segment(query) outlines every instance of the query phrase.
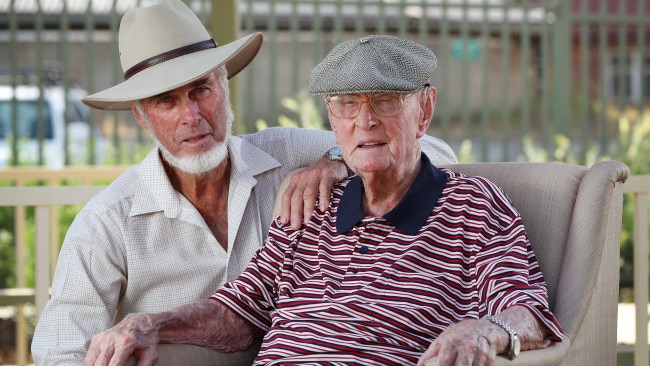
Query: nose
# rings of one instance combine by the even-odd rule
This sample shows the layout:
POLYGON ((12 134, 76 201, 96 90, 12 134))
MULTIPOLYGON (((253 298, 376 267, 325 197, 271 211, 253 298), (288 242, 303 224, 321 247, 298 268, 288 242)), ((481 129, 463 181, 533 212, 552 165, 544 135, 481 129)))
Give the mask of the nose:
POLYGON ((373 118, 374 112, 370 103, 367 101, 361 104, 359 112, 356 118, 356 123, 359 128, 368 129, 372 128, 376 123, 373 118))
POLYGON ((198 123, 201 119, 199 111, 199 107, 197 102, 193 100, 189 99, 184 99, 180 108, 181 118, 182 123, 190 125, 194 125, 198 123))

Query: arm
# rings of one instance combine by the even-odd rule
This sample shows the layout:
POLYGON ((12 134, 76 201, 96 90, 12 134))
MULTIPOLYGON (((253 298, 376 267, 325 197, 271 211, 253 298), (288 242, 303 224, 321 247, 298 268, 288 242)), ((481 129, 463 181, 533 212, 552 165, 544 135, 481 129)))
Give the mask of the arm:
MULTIPOLYGON (((136 313, 128 315, 115 327, 93 337, 86 359, 86 365, 124 364, 132 353, 138 358, 138 365, 150 365, 155 363, 158 357, 157 346, 161 343, 189 344, 201 346, 222 352, 231 352, 248 348, 255 337, 261 334, 270 326, 269 308, 274 308, 273 291, 277 274, 283 262, 282 258, 292 240, 287 240, 279 243, 270 237, 267 243, 253 258, 239 278, 219 289, 208 299, 196 301, 190 304, 180 306, 168 311, 156 313, 136 313)), ((284 234, 274 223, 274 237, 284 234)))
MULTIPOLYGON (((418 366, 434 366, 462 364, 493 364, 497 354, 505 354, 509 348, 509 335, 505 330, 485 319, 467 319, 448 327, 429 347, 419 360, 418 366)), ((544 328, 527 308, 519 306, 513 306, 495 316, 503 321, 516 331, 521 343, 521 350, 539 349, 549 346, 551 342, 544 328)))
POLYGON ((281 195, 280 216, 280 222, 283 224, 291 223, 291 227, 295 230, 299 229, 304 222, 308 221, 312 213, 315 208, 316 198, 319 197, 319 208, 322 212, 327 208, 333 184, 348 177, 347 169, 344 163, 337 161, 331 161, 324 157, 307 168, 299 170, 292 174, 286 189, 278 191, 278 195, 281 195))
POLYGON ((332 185, 348 176, 346 165, 339 161, 331 161, 324 156, 327 151, 336 144, 332 131, 314 130, 298 128, 271 127, 252 135, 248 135, 247 139, 255 145, 264 149, 281 162, 285 174, 296 173, 284 190, 277 192, 282 204, 277 206, 283 224, 291 223, 292 229, 298 229, 312 214, 318 197, 321 209, 328 206, 332 185), (282 144, 277 143, 282 140, 282 144))
POLYGON ((157 347, 159 343, 193 344, 224 352, 230 352, 245 349, 252 343, 256 331, 250 324, 218 302, 209 299, 205 299, 164 312, 152 314, 141 313, 128 315, 116 326, 93 337, 86 358, 86 365, 124 364, 131 354, 135 354, 138 358, 141 365, 155 364, 158 358, 157 347))
POLYGON ((52 297, 48 302, 36 326, 32 347, 32 355, 36 364, 61 365, 81 365, 86 351, 87 343, 94 334, 110 327, 115 316, 121 290, 126 280, 123 274, 121 251, 110 245, 114 240, 112 234, 119 236, 118 231, 111 233, 100 223, 99 215, 85 208, 76 217, 65 238, 55 271, 52 287, 52 297))
MULTIPOLYGON (((482 216, 489 217, 493 225, 487 225, 480 235, 483 239, 477 242, 477 248, 472 260, 476 281, 476 294, 480 304, 477 316, 492 314, 517 333, 522 350, 545 348, 553 341, 561 341, 561 329, 548 307, 548 300, 545 283, 520 217, 503 192, 491 182, 481 178, 473 178, 474 183, 480 183, 484 187, 475 191, 471 200, 478 206, 486 207, 482 216), (492 230, 490 226, 498 229, 492 230)), ((505 354, 510 348, 510 334, 501 327, 486 319, 467 319, 451 325, 440 334, 434 341, 420 359, 418 365, 426 365, 485 364, 493 364, 497 354, 505 354)))

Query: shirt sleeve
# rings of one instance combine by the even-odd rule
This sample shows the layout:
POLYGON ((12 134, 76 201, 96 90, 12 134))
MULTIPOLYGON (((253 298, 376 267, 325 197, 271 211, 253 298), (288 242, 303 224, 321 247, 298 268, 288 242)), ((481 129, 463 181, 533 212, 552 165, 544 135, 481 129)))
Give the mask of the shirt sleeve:
POLYGON ((494 219, 490 228, 486 230, 486 243, 479 251, 477 255, 477 272, 479 293, 481 297, 481 303, 487 304, 481 315, 493 315, 513 306, 522 306, 527 308, 538 320, 546 330, 548 335, 555 341, 562 341, 562 330, 559 323, 549 308, 546 284, 526 232, 520 216, 502 191, 493 184, 487 183, 488 193, 491 198, 490 215, 494 219))
POLYGON ((123 252, 115 249, 113 243, 118 241, 113 237, 121 235, 118 228, 109 224, 109 219, 102 220, 99 213, 85 209, 79 213, 68 231, 61 250, 53 279, 52 294, 37 324, 32 345, 32 357, 37 365, 83 365, 89 341, 96 334, 112 326, 122 288, 126 281, 123 252))
POLYGON ((420 140, 422 152, 424 152, 430 160, 433 165, 450 164, 458 163, 458 160, 455 154, 449 145, 444 141, 436 137, 425 134, 420 140))

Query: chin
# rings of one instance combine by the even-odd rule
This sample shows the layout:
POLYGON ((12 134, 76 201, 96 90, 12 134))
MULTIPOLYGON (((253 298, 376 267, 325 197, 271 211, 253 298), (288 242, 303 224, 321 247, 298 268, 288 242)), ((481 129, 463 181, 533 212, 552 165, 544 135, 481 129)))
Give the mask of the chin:
POLYGON ((171 154, 168 150, 161 146, 159 148, 167 162, 174 167, 188 174, 203 174, 217 167, 227 158, 228 154, 227 141, 218 144, 208 151, 194 156, 178 157, 171 154))

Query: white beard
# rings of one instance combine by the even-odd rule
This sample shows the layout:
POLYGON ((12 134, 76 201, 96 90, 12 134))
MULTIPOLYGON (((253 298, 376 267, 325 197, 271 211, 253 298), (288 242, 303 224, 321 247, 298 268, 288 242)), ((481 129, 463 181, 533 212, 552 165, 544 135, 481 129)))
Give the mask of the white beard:
POLYGON ((155 144, 161 152, 165 160, 174 167, 186 173, 193 174, 201 174, 209 171, 215 168, 227 158, 228 154, 228 150, 227 146, 231 136, 229 131, 224 138, 224 142, 220 142, 209 151, 196 156, 180 157, 175 156, 159 142, 157 138, 151 134, 155 144))

